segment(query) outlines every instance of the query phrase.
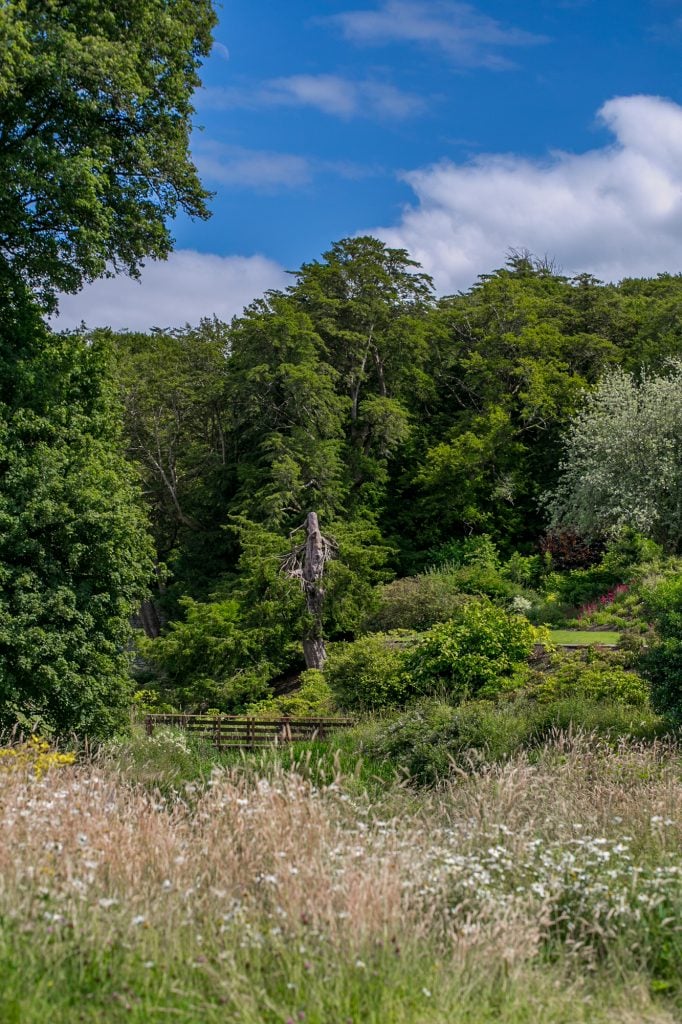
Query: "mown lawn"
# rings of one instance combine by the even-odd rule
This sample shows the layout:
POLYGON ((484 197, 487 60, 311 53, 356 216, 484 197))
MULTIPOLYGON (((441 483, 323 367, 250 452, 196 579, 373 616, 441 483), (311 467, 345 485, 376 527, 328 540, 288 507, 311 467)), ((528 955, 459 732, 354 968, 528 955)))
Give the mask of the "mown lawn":
POLYGON ((559 630, 551 630, 550 635, 553 642, 558 645, 594 645, 598 644, 615 645, 619 642, 621 636, 620 632, 610 631, 559 630))

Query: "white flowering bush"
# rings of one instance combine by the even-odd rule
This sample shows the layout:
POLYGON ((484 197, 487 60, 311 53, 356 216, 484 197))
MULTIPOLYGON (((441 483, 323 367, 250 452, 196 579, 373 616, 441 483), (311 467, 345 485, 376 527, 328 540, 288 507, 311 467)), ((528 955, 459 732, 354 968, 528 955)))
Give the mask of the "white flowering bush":
POLYGON ((679 512, 682 499, 682 361, 676 359, 661 376, 642 371, 640 379, 619 369, 613 370, 605 376, 574 419, 566 436, 561 481, 548 501, 553 527, 572 527, 588 536, 614 536, 629 527, 661 544, 669 551, 678 551, 682 542, 682 519, 679 512))

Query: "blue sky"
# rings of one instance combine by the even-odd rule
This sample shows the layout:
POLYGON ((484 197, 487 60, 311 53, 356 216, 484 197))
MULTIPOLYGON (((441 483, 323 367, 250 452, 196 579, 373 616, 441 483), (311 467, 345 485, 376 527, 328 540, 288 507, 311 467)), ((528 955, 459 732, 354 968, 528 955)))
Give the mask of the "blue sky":
POLYGON ((525 246, 554 258, 568 272, 588 269, 607 279, 682 268, 682 0, 523 0, 472 5, 443 0, 352 0, 315 3, 302 0, 224 0, 214 52, 204 69, 204 89, 198 94, 193 153, 206 185, 215 191, 210 222, 175 222, 177 252, 166 264, 150 265, 139 285, 122 279, 97 283, 63 302, 61 323, 142 327, 194 322, 204 315, 229 316, 267 287, 283 283, 283 271, 318 256, 335 239, 369 230, 411 250, 434 276, 442 293, 468 287, 477 275, 503 263, 506 249, 525 246))

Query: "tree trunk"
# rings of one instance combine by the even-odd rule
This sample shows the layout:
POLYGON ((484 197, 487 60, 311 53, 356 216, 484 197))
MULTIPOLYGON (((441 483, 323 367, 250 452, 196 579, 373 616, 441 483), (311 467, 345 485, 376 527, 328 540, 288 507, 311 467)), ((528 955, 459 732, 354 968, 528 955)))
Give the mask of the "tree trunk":
POLYGON ((307 669, 317 669, 322 670, 326 662, 326 644, 321 636, 316 638, 307 638, 303 640, 303 649, 307 669))
POLYGON ((160 635, 162 624, 158 610, 152 599, 147 599, 143 601, 138 613, 138 619, 147 637, 155 639, 160 635))
POLYGON ((319 526, 318 516, 314 511, 307 515, 306 524, 307 537, 302 567, 302 571, 307 607, 313 621, 307 637, 303 641, 304 654, 307 668, 323 669, 326 659, 326 648, 323 637, 322 622, 324 591, 322 584, 325 562, 325 544, 319 526))

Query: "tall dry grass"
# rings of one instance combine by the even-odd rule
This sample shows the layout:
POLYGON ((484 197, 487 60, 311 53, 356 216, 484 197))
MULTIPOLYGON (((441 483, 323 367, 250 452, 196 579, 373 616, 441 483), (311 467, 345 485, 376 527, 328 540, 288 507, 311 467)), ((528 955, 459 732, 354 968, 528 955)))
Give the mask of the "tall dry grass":
MULTIPOLYGON (((680 965, 682 798, 679 751, 668 745, 622 745, 617 751, 590 738, 559 738, 532 763, 524 756, 425 794, 397 786, 378 801, 347 792, 341 777, 322 789, 297 774, 273 770, 268 778, 255 778, 237 770, 214 772, 207 786, 188 784, 171 800, 127 783, 105 762, 63 766, 35 779, 28 770, 5 771, 0 788, 0 910, 6 963, 31 960, 37 978, 76 957, 88 985, 107 985, 122 963, 136 963, 137 981, 159 1007, 201 988, 205 1020, 210 1006, 224 1006, 234 1020, 293 1020, 287 1000, 304 1005, 308 1020, 332 1021, 308 1003, 326 999, 344 969, 357 981, 337 1001, 364 999, 368 992, 412 979, 417 1009, 404 1020, 439 1020, 437 1008, 458 978, 460 1006, 467 978, 497 977, 501 984, 533 989, 527 972, 559 970, 565 987, 600 972, 617 988, 624 977, 635 978, 642 1020, 666 1020, 670 1011, 649 1004, 648 985, 673 998, 680 965), (177 991, 164 987, 170 977, 177 991)), ((381 1020, 384 1010, 367 1008, 353 1020, 381 1020)), ((592 1020, 610 1019, 594 1003, 592 1020)))

